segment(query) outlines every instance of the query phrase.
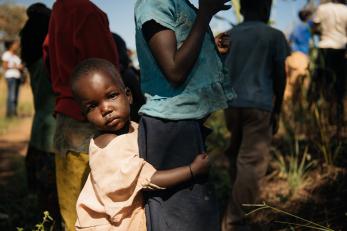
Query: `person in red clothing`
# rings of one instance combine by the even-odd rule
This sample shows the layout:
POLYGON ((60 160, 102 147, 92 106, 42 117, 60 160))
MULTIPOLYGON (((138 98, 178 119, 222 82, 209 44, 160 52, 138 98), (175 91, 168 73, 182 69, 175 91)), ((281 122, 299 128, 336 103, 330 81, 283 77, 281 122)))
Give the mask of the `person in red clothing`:
POLYGON ((119 68, 119 60, 115 42, 109 29, 107 15, 91 2, 88 0, 76 0, 72 1, 56 0, 53 6, 48 33, 44 43, 45 59, 46 63, 49 67, 53 90, 57 95, 55 107, 55 114, 57 122, 57 128, 55 133, 54 142, 56 153, 56 170, 59 204, 66 230, 74 230, 74 224, 76 220, 76 211, 75 207, 78 196, 88 173, 88 148, 90 138, 94 135, 95 131, 86 121, 80 110, 79 106, 73 98, 70 85, 70 77, 73 70, 77 64, 88 58, 101 58, 109 61, 119 68))

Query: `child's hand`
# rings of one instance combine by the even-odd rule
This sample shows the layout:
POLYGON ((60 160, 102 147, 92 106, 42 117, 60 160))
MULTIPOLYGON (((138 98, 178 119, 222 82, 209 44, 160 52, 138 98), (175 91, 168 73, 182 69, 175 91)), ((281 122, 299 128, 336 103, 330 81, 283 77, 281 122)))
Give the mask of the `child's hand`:
POLYGON ((208 172, 209 168, 209 159, 207 154, 200 154, 196 156, 194 160, 191 164, 191 168, 193 176, 204 174, 205 174, 208 172))
POLYGON ((227 10, 231 8, 231 6, 229 5, 224 5, 231 0, 199 0, 199 10, 201 10, 211 17, 218 12, 223 10, 227 10))
POLYGON ((229 51, 230 45, 230 36, 226 33, 219 33, 215 38, 215 42, 217 46, 218 50, 220 53, 220 54, 224 55, 229 51))

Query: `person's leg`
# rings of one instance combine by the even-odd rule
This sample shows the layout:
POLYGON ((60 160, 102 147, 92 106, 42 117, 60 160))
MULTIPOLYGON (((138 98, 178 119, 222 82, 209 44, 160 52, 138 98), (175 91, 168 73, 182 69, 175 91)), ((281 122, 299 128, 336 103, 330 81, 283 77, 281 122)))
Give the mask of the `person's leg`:
POLYGON ((234 219, 231 217, 233 204, 232 201, 233 184, 234 184, 236 177, 236 162, 241 142, 242 134, 242 125, 241 121, 240 114, 241 109, 237 108, 227 108, 224 112, 227 128, 231 134, 229 146, 225 153, 229 160, 229 173, 232 187, 231 188, 227 205, 225 209, 222 221, 222 230, 224 231, 231 230, 231 226, 233 225, 234 219))
POLYGON ((14 114, 17 115, 17 107, 18 103, 19 91, 21 83, 21 79, 15 79, 14 95, 14 114))
POLYGON ((333 100, 331 103, 336 107, 335 111, 335 115, 333 120, 337 127, 337 135, 339 135, 339 128, 343 125, 344 107, 343 105, 345 89, 345 77, 346 77, 344 72, 345 66, 345 59, 344 54, 345 56, 345 51, 342 49, 328 49, 327 62, 326 60, 327 66, 327 68, 331 71, 333 79, 334 79, 333 86, 334 88, 332 89, 334 95, 333 100))
POLYGON ((60 154, 59 153, 55 154, 56 172, 56 177, 59 203, 61 215, 65 225, 65 229, 68 231, 74 231, 75 227, 74 226, 77 218, 76 211, 76 203, 80 192, 85 182, 87 176, 89 172, 88 161, 89 158, 87 154, 81 153, 68 152, 66 155, 60 154))
POLYGON ((228 157, 230 166, 229 167, 229 171, 231 183, 231 185, 233 185, 235 181, 236 175, 236 166, 237 158, 240 147, 242 140, 242 126, 241 113, 241 109, 237 108, 230 108, 225 110, 225 115, 227 127, 230 133, 231 133, 230 142, 229 146, 225 153, 228 157))
POLYGON ((315 62, 314 66, 315 66, 311 79, 307 94, 308 105, 310 109, 314 104, 316 104, 320 98, 321 97, 325 97, 325 90, 323 89, 327 88, 325 81, 327 73, 326 74, 325 63, 325 49, 318 49, 318 53, 315 62))
POLYGON ((272 113, 255 109, 241 109, 242 136, 242 140, 237 159, 237 172, 235 182, 232 189, 232 197, 230 200, 231 206, 230 204, 231 210, 229 216, 231 221, 237 223, 243 220, 245 214, 242 207, 242 204, 252 204, 256 203, 259 196, 259 181, 266 173, 269 161, 269 149, 271 141, 271 126, 270 122, 271 114, 272 113))
POLYGON ((25 162, 27 181, 27 185, 30 193, 36 193, 38 184, 36 177, 37 169, 36 170, 37 164, 37 153, 35 152, 35 148, 34 148, 30 145, 29 145, 26 157, 25 158, 25 162))
POLYGON ((7 107, 6 116, 9 117, 14 116, 15 114, 15 96, 16 82, 15 78, 8 78, 6 79, 7 83, 7 107))

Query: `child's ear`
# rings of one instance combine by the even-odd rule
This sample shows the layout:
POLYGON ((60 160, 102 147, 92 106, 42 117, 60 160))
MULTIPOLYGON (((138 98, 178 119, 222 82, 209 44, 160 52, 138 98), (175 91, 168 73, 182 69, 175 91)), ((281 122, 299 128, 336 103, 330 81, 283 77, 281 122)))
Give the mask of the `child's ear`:
POLYGON ((131 91, 128 87, 126 87, 125 92, 128 99, 130 106, 133 102, 133 99, 131 91))

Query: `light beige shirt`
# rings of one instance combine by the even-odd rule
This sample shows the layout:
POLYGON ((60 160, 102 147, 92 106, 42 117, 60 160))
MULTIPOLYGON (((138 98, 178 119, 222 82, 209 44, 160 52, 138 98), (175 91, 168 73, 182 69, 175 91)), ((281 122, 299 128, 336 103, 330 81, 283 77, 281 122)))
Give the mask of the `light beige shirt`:
POLYGON ((134 131, 130 133, 118 136, 114 139, 104 148, 100 148, 96 146, 93 139, 90 141, 89 160, 91 171, 85 184, 79 196, 76 207, 77 213, 76 230, 103 231, 113 230, 122 231, 146 231, 146 223, 141 190, 145 188, 153 189, 158 187, 150 183, 151 178, 156 171, 154 167, 139 157, 138 144, 138 125, 132 122, 134 131))
POLYGON ((320 5, 317 10, 315 14, 313 19, 314 23, 320 24, 321 30, 321 36, 319 44, 318 43, 319 48, 345 49, 347 42, 347 6, 342 4, 332 3, 326 3, 320 5))

